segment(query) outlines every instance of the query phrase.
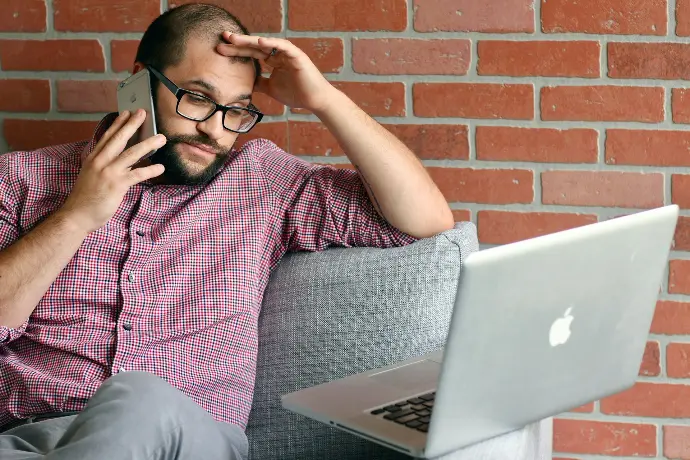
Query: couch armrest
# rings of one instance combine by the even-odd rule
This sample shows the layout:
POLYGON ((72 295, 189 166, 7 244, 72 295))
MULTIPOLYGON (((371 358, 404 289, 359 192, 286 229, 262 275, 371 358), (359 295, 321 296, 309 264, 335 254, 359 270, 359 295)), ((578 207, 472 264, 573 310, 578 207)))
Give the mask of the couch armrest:
POLYGON ((444 344, 463 259, 477 249, 476 230, 472 223, 458 223, 456 228, 405 247, 384 249, 364 248, 334 248, 318 253, 295 253, 287 255, 273 273, 266 291, 259 323, 259 351, 253 408, 247 429, 251 458, 310 459, 391 459, 408 457, 287 411, 281 407, 280 396, 293 391, 440 349, 444 344))

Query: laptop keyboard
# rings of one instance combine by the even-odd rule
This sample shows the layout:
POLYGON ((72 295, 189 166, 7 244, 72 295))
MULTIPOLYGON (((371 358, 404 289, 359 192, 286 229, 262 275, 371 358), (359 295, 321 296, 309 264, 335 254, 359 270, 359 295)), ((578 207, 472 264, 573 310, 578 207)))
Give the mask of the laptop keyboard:
POLYGON ((372 415, 394 422, 425 433, 428 432, 428 428, 433 408, 435 397, 435 392, 430 393, 406 400, 390 404, 384 407, 371 411, 372 415))

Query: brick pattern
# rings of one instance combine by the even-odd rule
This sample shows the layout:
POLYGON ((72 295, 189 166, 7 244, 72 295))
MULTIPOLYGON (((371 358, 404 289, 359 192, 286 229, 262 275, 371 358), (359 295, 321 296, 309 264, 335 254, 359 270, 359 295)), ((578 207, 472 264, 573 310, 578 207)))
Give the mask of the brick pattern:
MULTIPOLYGON (((690 150, 690 95, 685 83, 690 74, 690 0, 289 0, 206 0, 231 9, 255 33, 288 38, 305 51, 328 78, 418 154, 453 209, 454 219, 475 221, 482 245, 506 244, 669 203, 677 203, 683 211, 674 239, 673 252, 639 370, 639 382, 632 388, 602 400, 575 407, 555 417, 554 459, 655 458, 690 459, 690 429, 684 419, 690 417, 690 150)), ((165 5, 176 6, 193 0, 4 0, 0 15, 0 152, 85 139, 103 114, 116 109, 115 87, 131 70, 141 32, 165 5)), ((239 145, 258 137, 267 137, 283 148, 310 161, 351 168, 336 140, 311 113, 288 109, 260 94, 254 101, 268 116, 256 129, 238 140, 239 145)))

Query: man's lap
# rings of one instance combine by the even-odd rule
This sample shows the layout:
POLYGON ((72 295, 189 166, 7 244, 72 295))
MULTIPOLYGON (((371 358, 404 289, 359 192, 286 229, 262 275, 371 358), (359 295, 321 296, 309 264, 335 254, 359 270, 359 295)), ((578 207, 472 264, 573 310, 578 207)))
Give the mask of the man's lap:
POLYGON ((61 417, 19 426, 0 435, 0 458, 13 460, 42 458, 47 454, 56 459, 68 458, 78 460, 82 458, 152 458, 171 459, 194 458, 240 460, 247 458, 248 443, 243 431, 237 426, 215 421, 208 413, 186 396, 156 376, 141 372, 126 372, 115 376, 105 382, 78 416, 61 417))

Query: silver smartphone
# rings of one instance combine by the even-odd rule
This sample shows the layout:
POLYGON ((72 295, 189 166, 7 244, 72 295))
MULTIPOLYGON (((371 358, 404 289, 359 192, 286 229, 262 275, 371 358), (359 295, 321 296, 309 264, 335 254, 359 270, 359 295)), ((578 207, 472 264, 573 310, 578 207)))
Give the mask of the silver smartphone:
MULTIPOLYGON (((128 141, 127 148, 157 134, 155 115, 151 86, 150 74, 147 69, 143 69, 118 84, 117 93, 117 101, 119 114, 128 109, 132 114, 138 109, 143 109, 146 113, 146 119, 143 124, 137 131, 133 137, 128 141)), ((146 158, 156 151, 153 150, 141 158, 146 158)))

